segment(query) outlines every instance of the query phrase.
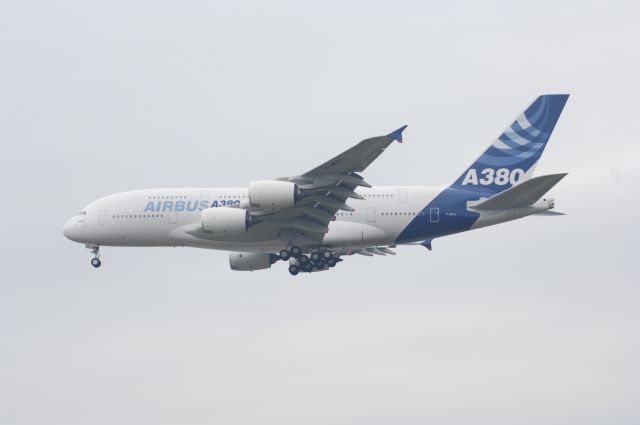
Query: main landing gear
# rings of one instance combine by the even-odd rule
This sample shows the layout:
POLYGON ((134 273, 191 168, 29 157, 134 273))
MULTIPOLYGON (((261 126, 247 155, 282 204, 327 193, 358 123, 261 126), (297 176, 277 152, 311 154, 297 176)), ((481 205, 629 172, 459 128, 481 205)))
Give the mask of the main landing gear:
POLYGON ((302 255, 302 251, 300 247, 295 246, 291 246, 287 249, 284 249, 279 252, 279 258, 285 261, 291 259, 289 258, 293 258, 297 259, 302 255))
POLYGON ((297 247, 292 247, 287 250, 282 250, 280 253, 280 258, 284 260, 290 260, 289 273, 295 276, 300 272, 307 272, 326 270, 335 266, 339 261, 343 261, 339 257, 330 251, 326 250, 315 250, 311 252, 309 256, 301 253, 301 249, 297 247), (294 251, 300 253, 296 256, 292 255, 294 251))
POLYGON ((99 248, 98 246, 95 246, 91 248, 91 253, 94 254, 94 258, 92 258, 90 262, 93 267, 97 268, 101 266, 101 262, 99 258, 100 257, 99 248))

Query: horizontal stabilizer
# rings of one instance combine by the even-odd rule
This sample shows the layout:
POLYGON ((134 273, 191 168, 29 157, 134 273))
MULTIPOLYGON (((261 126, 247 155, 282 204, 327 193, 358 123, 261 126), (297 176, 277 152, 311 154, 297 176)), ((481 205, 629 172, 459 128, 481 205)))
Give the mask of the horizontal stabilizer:
POLYGON ((474 203, 469 202, 469 207, 478 210, 494 210, 515 208, 527 206, 532 204, 539 200, 542 196, 568 174, 566 173, 557 174, 535 177, 518 184, 485 200, 481 200, 474 203))

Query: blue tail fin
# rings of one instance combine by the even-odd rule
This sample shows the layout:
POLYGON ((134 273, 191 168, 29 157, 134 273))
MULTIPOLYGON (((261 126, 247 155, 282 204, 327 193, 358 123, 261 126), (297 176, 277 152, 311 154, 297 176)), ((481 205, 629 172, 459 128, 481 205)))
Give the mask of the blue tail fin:
POLYGON ((489 194, 497 193, 509 188, 519 181, 529 178, 542 154, 552 132, 568 98, 568 94, 540 95, 488 148, 453 184, 452 188, 471 190, 475 190, 489 194))

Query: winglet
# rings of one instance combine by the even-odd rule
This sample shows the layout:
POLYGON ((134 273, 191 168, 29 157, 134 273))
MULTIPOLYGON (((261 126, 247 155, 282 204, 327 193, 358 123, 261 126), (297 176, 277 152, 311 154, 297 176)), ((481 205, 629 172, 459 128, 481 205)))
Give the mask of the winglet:
POLYGON ((406 129, 407 125, 404 125, 398 129, 387 135, 387 136, 400 143, 404 142, 403 141, 402 136, 402 132, 406 129))
POLYGON ((432 239, 428 239, 424 241, 419 244, 423 246, 426 248, 430 251, 432 250, 432 239))

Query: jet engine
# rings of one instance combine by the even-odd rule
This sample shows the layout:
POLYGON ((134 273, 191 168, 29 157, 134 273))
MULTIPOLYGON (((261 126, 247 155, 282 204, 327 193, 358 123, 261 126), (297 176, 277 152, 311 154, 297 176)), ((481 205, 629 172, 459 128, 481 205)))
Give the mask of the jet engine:
POLYGON ((234 252, 229 254, 230 269, 238 271, 252 271, 270 268, 272 264, 278 260, 277 256, 273 254, 242 252, 238 253, 234 252))
POLYGON ((247 210, 236 208, 209 208, 202 211, 201 220, 202 218, 202 227, 205 232, 217 236, 236 235, 246 233, 252 223, 252 219, 247 210))
POLYGON ((280 210, 292 207, 297 203, 300 198, 300 190, 295 183, 284 181, 278 181, 264 180, 251 182, 248 189, 249 200, 252 207, 267 210, 280 210))

